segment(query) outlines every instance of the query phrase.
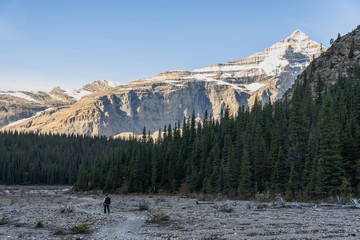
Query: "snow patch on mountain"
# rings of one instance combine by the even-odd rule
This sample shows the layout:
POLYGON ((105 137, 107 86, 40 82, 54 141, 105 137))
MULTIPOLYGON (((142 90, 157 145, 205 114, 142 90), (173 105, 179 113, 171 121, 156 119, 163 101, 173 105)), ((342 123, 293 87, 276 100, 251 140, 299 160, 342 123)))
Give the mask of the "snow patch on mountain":
POLYGON ((191 71, 195 73, 204 72, 215 72, 219 71, 223 72, 249 70, 247 69, 257 68, 257 66, 255 65, 242 65, 229 64, 225 65, 216 65, 203 68, 195 69, 191 71))
POLYGON ((264 61, 262 61, 259 65, 260 68, 263 69, 267 76, 278 76, 281 72, 282 71, 281 68, 282 68, 289 64, 289 62, 285 59, 281 59, 276 56, 272 55, 271 55, 267 57, 266 57, 264 61))
POLYGON ((69 88, 61 88, 61 90, 63 90, 65 94, 69 96, 70 97, 74 98, 75 100, 79 100, 84 96, 92 93, 92 92, 84 90, 77 90, 69 88))
POLYGON ((189 76, 184 77, 184 79, 189 79, 204 80, 211 80, 209 81, 213 80, 214 74, 202 73, 196 73, 198 74, 193 74, 189 76))
POLYGON ((179 83, 179 81, 171 80, 167 80, 164 82, 169 83, 179 83))
POLYGON ((112 81, 104 80, 105 84, 106 82, 108 86, 111 87, 116 87, 124 84, 117 83, 112 81))
POLYGON ((243 85, 246 89, 252 92, 256 91, 262 87, 266 85, 267 84, 261 83, 250 83, 252 84, 244 85, 243 85))
POLYGON ((8 95, 19 98, 25 99, 25 100, 38 103, 38 101, 32 98, 32 97, 21 92, 0 92, 1 95, 8 95))
POLYGON ((241 91, 245 90, 243 89, 237 85, 235 84, 230 83, 219 80, 214 80, 216 81, 218 85, 226 85, 231 86, 231 87, 240 91, 241 91))
POLYGON ((40 115, 44 112, 52 110, 55 107, 51 107, 51 108, 46 109, 42 111, 37 112, 34 116, 28 118, 24 118, 17 121, 11 123, 6 126, 7 127, 8 127, 19 124, 26 121, 36 117, 40 115))

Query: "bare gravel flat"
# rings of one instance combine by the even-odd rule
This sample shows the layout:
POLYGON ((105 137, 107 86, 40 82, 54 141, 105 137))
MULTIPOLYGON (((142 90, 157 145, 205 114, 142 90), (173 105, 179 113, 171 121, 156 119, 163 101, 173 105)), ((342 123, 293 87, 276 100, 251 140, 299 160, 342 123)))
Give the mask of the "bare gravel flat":
POLYGON ((126 239, 295 239, 360 239, 360 210, 353 208, 344 208, 309 204, 296 206, 291 208, 280 206, 276 203, 264 203, 253 201, 244 201, 222 200, 214 201, 210 204, 196 204, 197 199, 174 196, 163 196, 111 195, 112 201, 110 215, 103 213, 102 199, 104 195, 97 193, 77 194, 66 191, 71 187, 63 186, 0 186, 0 239, 126 239), (85 233, 73 233, 70 228, 85 224, 91 228, 85 233), (149 210, 139 210, 141 202, 149 210), (40 220, 44 226, 37 229, 36 225, 40 220))

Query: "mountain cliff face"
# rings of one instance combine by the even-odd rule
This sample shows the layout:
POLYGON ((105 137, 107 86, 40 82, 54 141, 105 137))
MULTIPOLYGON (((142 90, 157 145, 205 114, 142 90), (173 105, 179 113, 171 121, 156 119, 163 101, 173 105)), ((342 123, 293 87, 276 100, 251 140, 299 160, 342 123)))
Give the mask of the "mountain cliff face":
POLYGON ((20 123, 4 127, 3 129, 25 131, 112 136, 124 132, 133 132, 140 135, 144 126, 149 130, 153 132, 168 124, 172 124, 190 115, 193 110, 200 119, 206 110, 213 116, 218 117, 222 109, 227 105, 232 113, 236 112, 240 105, 251 106, 256 96, 264 102, 271 101, 281 98, 287 89, 292 85, 296 78, 310 63, 314 59, 326 50, 319 44, 311 40, 301 31, 297 30, 287 38, 271 46, 261 53, 256 53, 246 58, 237 61, 227 62, 189 71, 170 71, 151 77, 135 81, 125 85, 119 85, 97 82, 83 87, 76 96, 81 97, 78 101, 67 92, 57 87, 48 94, 62 103, 65 103, 50 110, 39 113, 35 116, 20 123))
POLYGON ((35 93, 29 92, 0 92, 0 126, 8 125, 10 123, 15 124, 19 120, 29 118, 35 115, 39 112, 57 106, 61 106, 70 103, 65 101, 59 101, 59 99, 54 97, 48 93, 44 92, 39 92, 35 93))
MULTIPOLYGON (((336 81, 339 75, 348 76, 349 72, 356 66, 360 66, 360 24, 355 30, 341 37, 339 36, 334 42, 330 48, 319 57, 313 61, 305 71, 300 75, 298 77, 296 82, 303 82, 306 78, 312 89, 313 94, 315 97, 315 91, 317 83, 319 78, 323 81, 325 85, 334 84, 336 81)), ((295 89, 295 83, 285 94, 286 97, 291 97, 294 89, 295 89)))
POLYGON ((9 124, 14 125, 24 121, 29 118, 40 115, 43 112, 57 107, 61 108, 70 106, 78 101, 83 96, 96 92, 106 91, 118 85, 114 83, 104 80, 106 81, 94 81, 93 83, 85 85, 79 90, 57 87, 50 91, 49 93, 40 91, 36 92, 19 91, 19 92, 12 91, 6 92, 0 92, 0 127, 5 126, 9 124))

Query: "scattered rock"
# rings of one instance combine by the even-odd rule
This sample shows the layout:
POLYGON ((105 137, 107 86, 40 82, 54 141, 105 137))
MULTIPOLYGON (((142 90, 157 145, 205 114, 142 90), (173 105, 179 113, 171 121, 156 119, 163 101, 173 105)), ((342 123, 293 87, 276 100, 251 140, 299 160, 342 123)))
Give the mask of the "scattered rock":
POLYGON ((258 202, 224 200, 213 201, 212 205, 202 204, 196 205, 196 199, 187 198, 158 196, 151 198, 145 196, 125 195, 112 195, 111 215, 103 215, 102 195, 96 194, 75 194, 60 190, 66 187, 32 186, 0 186, 0 219, 3 215, 8 223, 0 226, 0 239, 74 239, 78 238, 87 239, 210 239, 332 239, 357 239, 360 231, 359 208, 324 207, 320 203, 316 207, 312 204, 286 202, 279 198, 273 203, 260 203, 265 206, 260 210, 256 208, 258 202), (82 233, 73 234, 69 229, 86 224, 90 230, 82 233), (163 221, 147 221, 155 214, 157 209, 161 209, 163 214, 158 216, 166 216, 163 221), (138 211, 138 204, 142 201, 149 201, 149 210, 138 211), (34 228, 37 221, 44 222, 43 228, 34 228), (301 206, 301 208, 291 207, 275 207, 288 205, 301 206), (73 209, 65 213, 60 213, 62 209, 73 209), (231 213, 219 209, 232 209, 231 213))

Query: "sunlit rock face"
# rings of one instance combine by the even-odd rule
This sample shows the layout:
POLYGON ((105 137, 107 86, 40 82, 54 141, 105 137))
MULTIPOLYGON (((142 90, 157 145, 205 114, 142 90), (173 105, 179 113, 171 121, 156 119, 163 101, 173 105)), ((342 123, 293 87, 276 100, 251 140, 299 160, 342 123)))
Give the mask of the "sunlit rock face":
POLYGON ((183 70, 170 71, 151 77, 138 80, 125 85, 119 85, 106 81, 96 81, 78 90, 73 90, 57 88, 48 93, 60 106, 47 105, 40 109, 32 110, 31 118, 14 124, 9 121, 3 124, 11 124, 2 128, 23 131, 112 136, 126 132, 141 134, 144 126, 151 132, 163 129, 164 125, 172 124, 173 128, 176 123, 191 115, 194 110, 197 119, 201 119, 206 111, 215 118, 219 117, 222 109, 227 105, 233 114, 243 105, 249 108, 253 104, 256 96, 264 103, 281 98, 287 89, 292 86, 297 76, 316 58, 326 49, 319 44, 311 40, 299 30, 297 30, 287 38, 271 46, 260 53, 256 53, 246 58, 235 61, 227 62, 189 71, 183 70))
POLYGON ((81 89, 77 90, 69 88, 57 87, 48 92, 38 91, 39 92, 19 91, 12 91, 4 92, 0 91, 0 127, 11 124, 11 126, 23 122, 27 119, 42 114, 43 111, 47 111, 56 108, 68 107, 78 101, 82 97, 89 94, 108 90, 119 85, 105 80, 103 81, 95 81, 82 87, 81 89))
MULTIPOLYGON (((321 54, 316 60, 312 61, 308 68, 300 74, 297 78, 297 82, 304 82, 305 78, 312 90, 314 98, 316 94, 316 88, 319 77, 323 81, 325 85, 330 85, 335 83, 340 75, 345 76, 349 76, 349 72, 351 72, 355 67, 360 65, 360 25, 351 32, 341 37, 338 37, 327 51, 321 54)), ((286 97, 291 98, 296 85, 295 83, 285 94, 286 97)))

